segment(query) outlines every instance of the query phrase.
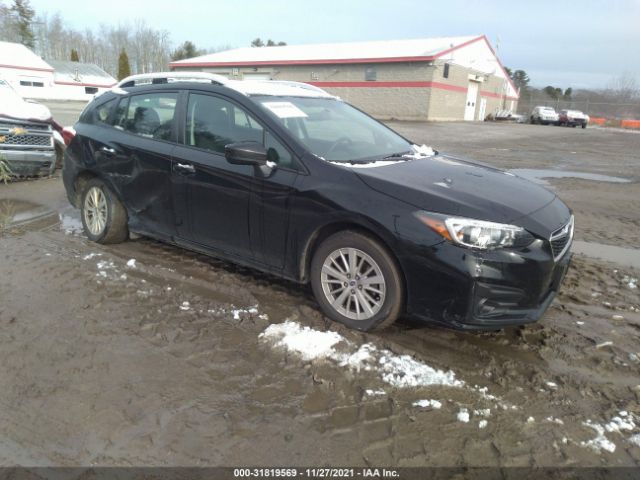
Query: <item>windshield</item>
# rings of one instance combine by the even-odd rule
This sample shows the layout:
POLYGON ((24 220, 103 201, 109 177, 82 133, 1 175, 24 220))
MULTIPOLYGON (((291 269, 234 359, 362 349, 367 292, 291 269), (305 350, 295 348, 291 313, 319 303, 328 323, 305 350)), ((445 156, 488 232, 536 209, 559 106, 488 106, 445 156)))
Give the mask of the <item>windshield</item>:
POLYGON ((258 96, 254 98, 270 116, 280 123, 315 155, 329 161, 342 162, 370 162, 394 155, 398 156, 411 151, 411 143, 370 117, 338 99, 291 97, 258 96))

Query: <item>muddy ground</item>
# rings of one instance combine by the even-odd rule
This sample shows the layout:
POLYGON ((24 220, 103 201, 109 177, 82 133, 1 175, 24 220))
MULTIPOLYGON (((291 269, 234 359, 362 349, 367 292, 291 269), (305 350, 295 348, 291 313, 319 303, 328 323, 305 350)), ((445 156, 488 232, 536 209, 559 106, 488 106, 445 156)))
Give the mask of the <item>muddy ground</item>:
MULTIPOLYGON (((0 242, 0 465, 194 465, 593 466, 640 466, 640 272, 627 262, 616 264, 577 254, 559 296, 539 324, 492 333, 462 333, 403 321, 381 334, 359 334, 328 322, 319 311, 309 289, 250 270, 142 238, 108 247, 90 243, 80 230, 78 212, 68 205, 59 177, 0 186, 0 210, 5 222, 0 242), (332 341, 313 358, 305 359, 289 341, 295 333, 332 341)), ((522 125, 393 123, 394 127, 416 141, 504 168, 546 168, 605 174, 632 180, 627 184, 569 178, 547 182, 576 212, 577 240, 637 249, 640 224, 640 135, 626 132, 522 125)))

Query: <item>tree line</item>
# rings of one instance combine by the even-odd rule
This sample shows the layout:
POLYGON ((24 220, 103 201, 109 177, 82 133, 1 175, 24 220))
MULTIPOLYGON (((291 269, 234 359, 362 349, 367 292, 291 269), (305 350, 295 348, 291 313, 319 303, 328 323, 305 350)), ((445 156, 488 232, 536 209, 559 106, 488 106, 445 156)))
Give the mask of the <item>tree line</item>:
MULTIPOLYGON (((21 43, 33 50, 45 60, 68 60, 95 64, 116 78, 121 79, 129 74, 133 74, 167 70, 169 62, 233 48, 228 45, 205 49, 199 48, 191 41, 186 41, 175 47, 167 30, 153 28, 141 19, 116 25, 99 24, 98 26, 81 30, 69 26, 60 13, 50 14, 36 12, 28 0, 12 0, 9 5, 0 0, 0 40, 21 43)), ((250 42, 254 47, 284 45, 284 42, 275 42, 269 39, 266 43, 259 38, 250 42)))

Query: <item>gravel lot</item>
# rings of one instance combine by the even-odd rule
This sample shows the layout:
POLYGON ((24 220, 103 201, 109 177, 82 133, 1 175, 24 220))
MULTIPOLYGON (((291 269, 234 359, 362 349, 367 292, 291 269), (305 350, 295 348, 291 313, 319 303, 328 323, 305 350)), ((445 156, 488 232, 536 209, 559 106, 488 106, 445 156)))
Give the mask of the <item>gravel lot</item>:
MULTIPOLYGON (((539 324, 492 333, 462 333, 403 321, 381 334, 358 334, 326 321, 307 288, 143 238, 110 247, 90 243, 81 232, 78 212, 68 205, 60 178, 25 181, 0 186, 0 314, 0 465, 194 465, 593 466, 639 466, 640 460, 640 300, 637 267, 640 224, 640 135, 631 132, 522 125, 451 123, 391 123, 412 140, 455 154, 509 169, 546 169, 607 175, 630 180, 628 184, 575 178, 543 179, 575 210, 579 247, 605 259, 576 255, 560 295, 539 324), (311 359, 299 354, 295 340, 307 335, 324 342, 327 347, 311 359), (626 248, 621 264, 605 261, 614 254, 601 244, 626 248)), ((64 125, 73 122, 73 107, 52 105, 55 115, 64 125)))

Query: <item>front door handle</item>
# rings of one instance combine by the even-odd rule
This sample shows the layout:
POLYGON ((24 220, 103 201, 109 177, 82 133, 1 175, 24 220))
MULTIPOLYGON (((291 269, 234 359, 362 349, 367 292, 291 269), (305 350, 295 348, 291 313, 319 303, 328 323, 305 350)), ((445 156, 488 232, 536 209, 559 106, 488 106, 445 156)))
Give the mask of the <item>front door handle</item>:
POLYGON ((113 155, 117 154, 116 153, 116 150, 113 148, 111 148, 104 146, 99 149, 103 152, 113 155))
POLYGON ((195 173, 195 168, 193 165, 189 164, 185 164, 177 163, 175 166, 175 170, 181 173, 192 174, 190 173, 195 173))

